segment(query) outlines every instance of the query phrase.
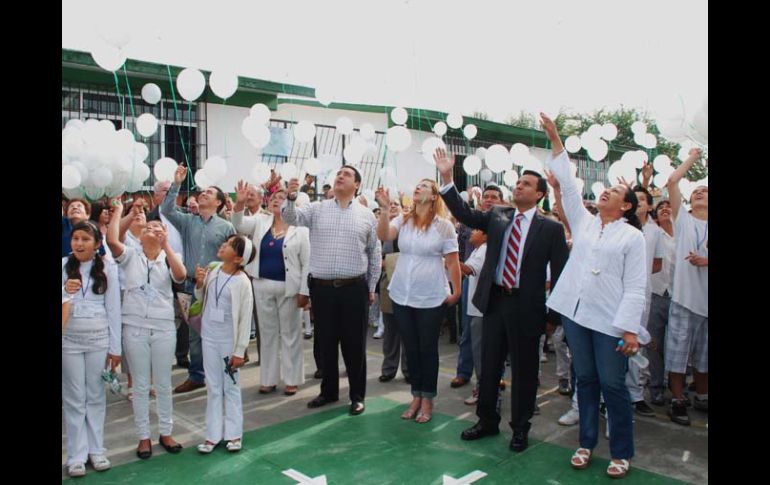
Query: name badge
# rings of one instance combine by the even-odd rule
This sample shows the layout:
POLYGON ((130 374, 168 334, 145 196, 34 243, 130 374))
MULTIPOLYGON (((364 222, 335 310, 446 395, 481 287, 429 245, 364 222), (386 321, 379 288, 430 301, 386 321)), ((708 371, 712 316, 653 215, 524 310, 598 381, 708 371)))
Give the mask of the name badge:
POLYGON ((82 318, 94 318, 99 314, 104 313, 103 307, 100 309, 101 305, 89 302, 83 300, 79 300, 74 302, 73 309, 73 317, 82 318))
POLYGON ((220 323, 224 323, 225 318, 225 314, 223 309, 215 309, 217 308, 210 310, 210 316, 212 321, 215 322, 220 323))
POLYGON ((152 285, 148 284, 144 284, 139 288, 144 294, 146 299, 151 302, 158 298, 159 294, 158 290, 153 287, 152 285))

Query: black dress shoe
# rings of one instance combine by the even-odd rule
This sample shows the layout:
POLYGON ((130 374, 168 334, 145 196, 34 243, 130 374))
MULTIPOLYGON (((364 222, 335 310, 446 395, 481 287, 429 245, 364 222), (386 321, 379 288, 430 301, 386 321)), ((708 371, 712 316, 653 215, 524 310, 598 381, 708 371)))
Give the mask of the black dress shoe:
POLYGON ((316 370, 313 376, 316 379, 321 379, 323 376, 323 374, 321 370, 319 369, 320 370, 316 370))
POLYGON ((512 451, 519 452, 523 451, 527 448, 528 444, 528 433, 525 431, 520 431, 514 430, 512 439, 510 443, 509 447, 512 451))
POLYGON ((319 395, 307 404, 308 408, 317 408, 333 402, 337 402, 338 398, 331 399, 326 397, 322 395, 319 395))
POLYGON ((353 401, 350 406, 350 410, 349 411, 350 415, 354 415, 353 416, 362 414, 365 410, 365 406, 363 402, 355 401, 353 401))
POLYGON ((461 440, 476 440, 486 436, 490 436, 499 434, 499 428, 495 427, 484 427, 480 422, 465 430, 461 434, 461 440))
POLYGON ((173 445, 167 445, 163 442, 161 438, 159 436, 159 440, 158 442, 168 453, 175 454, 180 453, 183 448, 182 444, 177 443, 173 445))
POLYGON ((396 374, 384 374, 378 377, 380 382, 387 382, 392 380, 395 378, 396 374))

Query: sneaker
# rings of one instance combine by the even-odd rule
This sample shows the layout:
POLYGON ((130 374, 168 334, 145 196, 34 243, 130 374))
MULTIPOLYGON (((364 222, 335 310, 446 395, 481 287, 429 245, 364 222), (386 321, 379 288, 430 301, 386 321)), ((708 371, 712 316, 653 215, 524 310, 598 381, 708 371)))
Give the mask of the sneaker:
POLYGON ((313 333, 311 332, 305 332, 304 335, 304 339, 308 340, 312 338, 313 337, 313 333))
POLYGON ((373 338, 376 339, 380 339, 382 338, 384 334, 384 330, 382 331, 377 330, 373 335, 373 338))
POLYGON ((650 417, 655 417, 655 411, 643 400, 633 403, 634 408, 635 412, 641 416, 650 417))
POLYGON ((76 463, 71 465, 67 467, 67 472, 70 477, 80 477, 86 475, 86 466, 82 463, 76 463))
POLYGON ((559 394, 564 395, 569 395, 571 394, 571 390, 570 383, 569 379, 560 379, 559 382, 559 386, 558 390, 559 394))
POLYGON ((654 390, 652 391, 651 392, 651 404, 657 406, 662 406, 665 404, 665 400, 663 392, 660 390, 654 390))
POLYGON ((103 471, 107 470, 111 468, 111 464, 109 460, 103 455, 92 454, 88 456, 94 470, 99 471, 103 471))
POLYGON ((708 412, 708 398, 702 400, 697 397, 697 395, 695 395, 693 401, 693 408, 701 411, 708 412))
POLYGON ((691 425, 689 416, 687 412, 686 406, 683 401, 678 401, 672 400, 671 405, 667 413, 670 417, 672 422, 685 426, 691 425))
POLYGON ((573 408, 571 408, 557 420, 558 424, 564 426, 571 426, 575 425, 579 423, 579 411, 573 408))

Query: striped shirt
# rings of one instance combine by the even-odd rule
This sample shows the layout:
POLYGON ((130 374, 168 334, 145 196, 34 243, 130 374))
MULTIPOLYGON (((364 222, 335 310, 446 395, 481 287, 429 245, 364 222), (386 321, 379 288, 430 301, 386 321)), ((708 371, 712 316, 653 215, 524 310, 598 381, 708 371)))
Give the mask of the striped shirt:
POLYGON ((341 207, 336 199, 319 201, 296 208, 294 202, 288 200, 282 219, 288 224, 308 227, 311 245, 310 272, 314 278, 325 279, 346 279, 366 275, 370 293, 374 292, 380 277, 381 269, 381 248, 376 233, 377 221, 372 212, 354 199, 347 207, 341 207))

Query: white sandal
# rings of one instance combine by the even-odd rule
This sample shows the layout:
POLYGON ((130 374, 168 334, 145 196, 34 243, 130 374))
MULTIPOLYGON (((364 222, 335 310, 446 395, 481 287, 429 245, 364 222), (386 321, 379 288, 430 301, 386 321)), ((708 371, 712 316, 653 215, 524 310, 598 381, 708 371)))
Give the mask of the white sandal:
POLYGON ((207 441, 203 443, 196 446, 199 453, 205 454, 209 454, 210 453, 214 450, 217 445, 217 444, 207 441))
POLYGON ((241 438, 236 440, 232 440, 227 443, 226 448, 228 451, 232 452, 236 452, 241 450, 242 448, 242 442, 241 438))
POLYGON ((625 459, 612 459, 609 464, 607 471, 607 475, 613 478, 624 478, 628 472, 630 467, 630 462, 625 459))
POLYGON ((571 464, 573 468, 578 469, 584 469, 588 467, 592 455, 592 451, 588 449, 584 448, 578 448, 572 456, 571 459, 571 464))

